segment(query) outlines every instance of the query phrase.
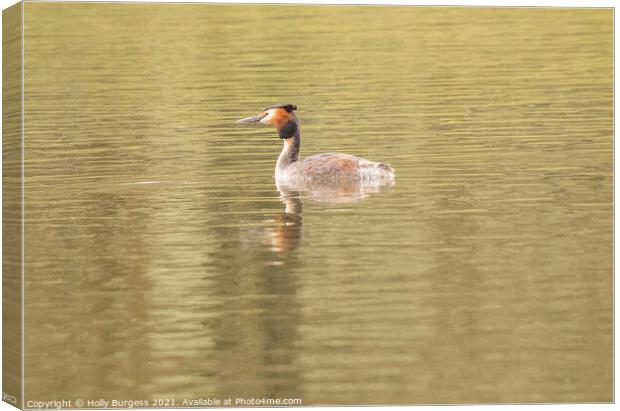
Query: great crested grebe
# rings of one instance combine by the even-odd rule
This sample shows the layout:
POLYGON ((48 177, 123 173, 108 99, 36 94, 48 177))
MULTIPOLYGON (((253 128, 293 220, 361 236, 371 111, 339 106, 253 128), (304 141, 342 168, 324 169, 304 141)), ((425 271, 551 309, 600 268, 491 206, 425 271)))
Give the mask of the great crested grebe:
POLYGON ((259 122, 264 124, 273 125, 277 128, 279 136, 284 141, 284 146, 277 160, 275 171, 276 181, 282 183, 294 183, 346 181, 362 184, 379 185, 393 184, 395 176, 394 169, 388 165, 367 160, 353 155, 340 153, 324 153, 311 156, 301 160, 299 155, 301 142, 300 131, 300 122, 294 112, 298 107, 293 104, 278 104, 266 108, 257 115, 238 120, 237 123, 244 123, 259 122))

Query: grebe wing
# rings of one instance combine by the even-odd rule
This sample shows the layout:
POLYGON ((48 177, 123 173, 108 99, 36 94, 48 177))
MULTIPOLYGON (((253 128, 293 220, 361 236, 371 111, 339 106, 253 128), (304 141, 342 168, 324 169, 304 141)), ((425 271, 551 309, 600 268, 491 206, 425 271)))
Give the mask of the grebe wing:
POLYGON ((358 157, 341 153, 323 153, 304 158, 301 163, 303 174, 315 177, 319 177, 323 176, 332 178, 344 175, 352 174, 357 171, 357 169, 360 158, 358 157))
POLYGON ((390 167, 381 163, 370 161, 363 158, 348 154, 340 153, 323 153, 305 158, 300 163, 302 173, 306 175, 310 175, 317 178, 336 178, 343 177, 347 178, 353 175, 363 178, 366 173, 374 173, 377 169, 382 173, 389 173, 393 174, 393 169, 390 167))

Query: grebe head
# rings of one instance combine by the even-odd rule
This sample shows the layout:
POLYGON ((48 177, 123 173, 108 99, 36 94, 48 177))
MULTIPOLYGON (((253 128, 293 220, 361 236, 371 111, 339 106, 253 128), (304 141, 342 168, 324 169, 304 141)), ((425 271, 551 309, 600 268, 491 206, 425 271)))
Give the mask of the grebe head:
POLYGON ((278 130, 280 138, 284 139, 294 137, 299 128, 299 121, 294 113, 295 110, 297 110, 297 106, 293 104, 277 104, 266 108, 260 113, 256 115, 238 120, 237 123, 245 123, 258 122, 270 125, 274 125, 278 130))

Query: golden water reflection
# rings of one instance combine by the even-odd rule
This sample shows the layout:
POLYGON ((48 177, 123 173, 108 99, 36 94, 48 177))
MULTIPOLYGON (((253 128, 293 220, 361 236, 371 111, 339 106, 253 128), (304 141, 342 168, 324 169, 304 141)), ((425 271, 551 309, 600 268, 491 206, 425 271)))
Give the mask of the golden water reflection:
POLYGON ((317 182, 307 181, 296 184, 275 183, 279 194, 279 198, 284 205, 283 213, 276 218, 269 221, 273 226, 268 230, 272 248, 279 253, 288 252, 297 248, 301 241, 303 234, 303 197, 308 201, 313 201, 331 204, 340 204, 353 203, 361 200, 386 188, 394 185, 393 181, 386 184, 361 183, 354 181, 342 181, 337 180, 317 182))

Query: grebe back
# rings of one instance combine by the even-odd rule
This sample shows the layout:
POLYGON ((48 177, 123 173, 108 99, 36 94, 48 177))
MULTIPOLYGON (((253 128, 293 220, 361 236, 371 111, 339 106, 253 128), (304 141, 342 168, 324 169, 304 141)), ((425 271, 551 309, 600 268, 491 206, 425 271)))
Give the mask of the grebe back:
POLYGON ((284 145, 276 164, 275 173, 276 181, 289 183, 318 182, 324 181, 329 182, 335 180, 357 182, 361 184, 382 185, 393 183, 395 176, 394 169, 388 165, 368 160, 350 154, 338 153, 323 153, 300 160, 300 149, 301 141, 299 120, 294 112, 298 107, 293 104, 278 104, 266 108, 257 115, 238 120, 238 123, 258 122, 275 126, 284 145))

